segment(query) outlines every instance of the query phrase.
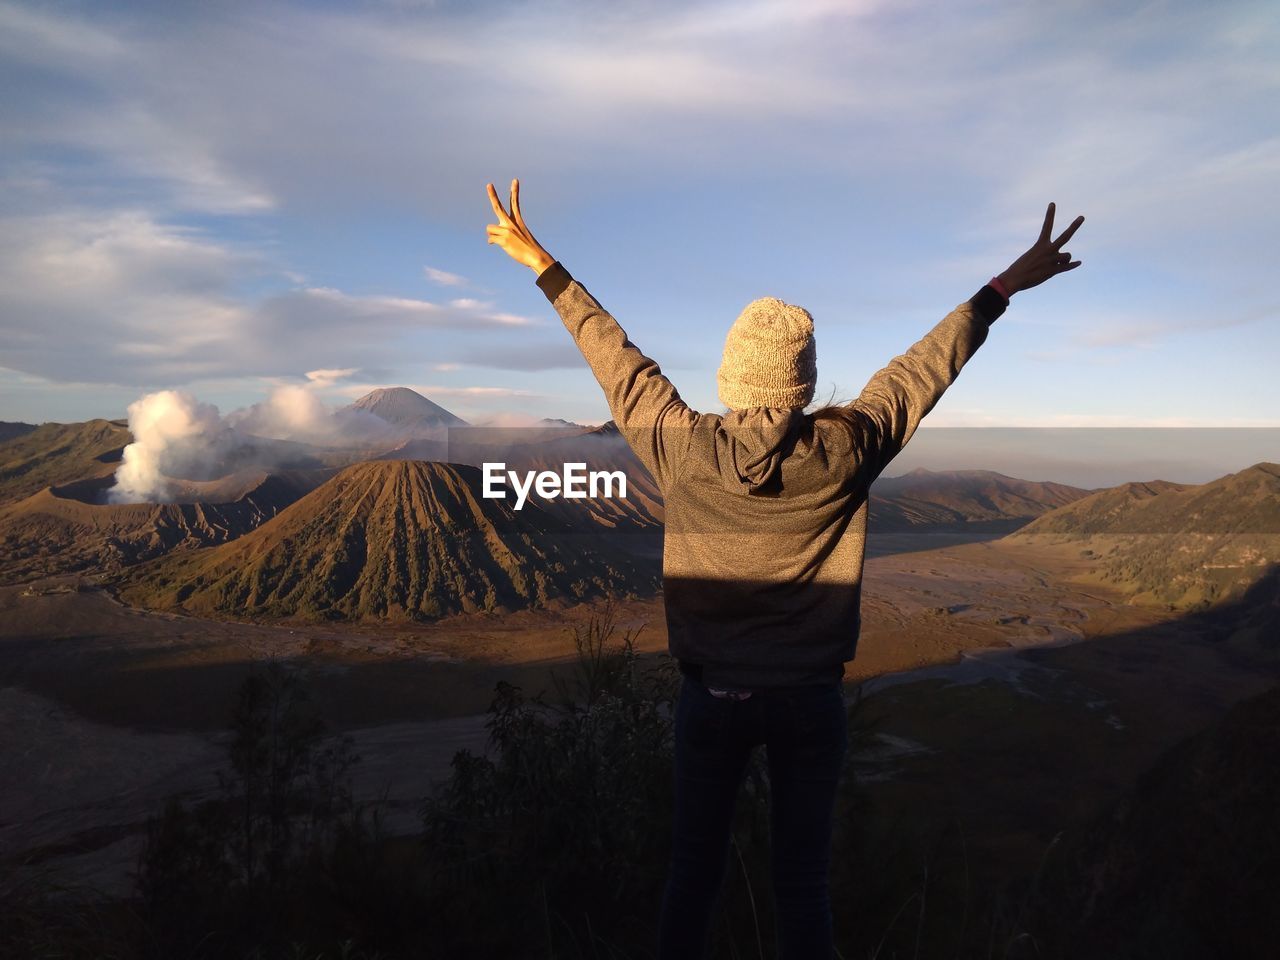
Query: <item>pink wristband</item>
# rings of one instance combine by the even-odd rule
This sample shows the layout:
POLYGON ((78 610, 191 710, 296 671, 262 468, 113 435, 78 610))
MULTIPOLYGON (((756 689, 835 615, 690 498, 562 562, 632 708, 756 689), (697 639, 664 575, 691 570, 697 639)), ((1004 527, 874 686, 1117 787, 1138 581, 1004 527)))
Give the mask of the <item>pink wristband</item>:
POLYGON ((997 276, 993 276, 988 283, 998 293, 1008 302, 1011 300, 1011 296, 997 276))

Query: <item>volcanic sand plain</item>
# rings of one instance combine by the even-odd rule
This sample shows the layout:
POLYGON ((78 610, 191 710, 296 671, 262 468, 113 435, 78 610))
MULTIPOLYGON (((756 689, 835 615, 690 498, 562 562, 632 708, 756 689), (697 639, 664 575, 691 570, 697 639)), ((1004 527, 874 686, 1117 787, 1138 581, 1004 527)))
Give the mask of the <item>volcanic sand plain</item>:
MULTIPOLYGON (((147 818, 170 793, 194 799, 215 794, 236 687, 250 670, 275 657, 300 669, 330 731, 349 734, 363 759, 353 770, 358 799, 382 798, 390 832, 413 833, 418 801, 447 773, 455 750, 485 751, 485 711, 499 679, 547 694, 576 658, 572 627, 600 609, 598 604, 452 617, 432 623, 242 623, 134 610, 85 580, 0 588, 0 889, 37 873, 51 874, 124 896, 147 818)), ((860 739, 849 769, 887 804, 967 818, 995 868, 1036 856, 1048 823, 1097 810, 1170 744, 1204 726, 1238 700, 1276 683, 1275 667, 1230 656, 1181 627, 1176 613, 1128 603, 1124 593, 1084 580, 1094 564, 1069 550, 924 534, 873 536, 864 578, 863 629, 855 660, 846 665, 846 689, 865 694, 853 722, 874 724, 874 734, 860 739)), ((637 651, 658 660, 668 656, 661 597, 616 602, 616 642, 631 629, 637 651)))

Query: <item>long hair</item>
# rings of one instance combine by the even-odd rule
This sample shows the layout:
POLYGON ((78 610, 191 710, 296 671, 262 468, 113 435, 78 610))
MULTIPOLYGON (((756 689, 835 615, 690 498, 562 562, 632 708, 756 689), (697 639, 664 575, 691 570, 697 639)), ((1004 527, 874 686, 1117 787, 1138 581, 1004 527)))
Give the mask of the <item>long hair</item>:
MULTIPOLYGON (((833 387, 832 393, 827 402, 807 412, 801 434, 811 441, 813 428, 816 423, 824 421, 834 423, 853 434, 854 415, 849 405, 852 401, 835 399, 835 392, 833 387)), ((723 415, 730 413, 732 408, 724 407, 723 415)))
POLYGON ((852 433, 853 421, 853 414, 848 405, 853 401, 835 399, 834 386, 831 394, 825 403, 806 414, 805 431, 812 431, 814 423, 825 421, 839 425, 852 433))

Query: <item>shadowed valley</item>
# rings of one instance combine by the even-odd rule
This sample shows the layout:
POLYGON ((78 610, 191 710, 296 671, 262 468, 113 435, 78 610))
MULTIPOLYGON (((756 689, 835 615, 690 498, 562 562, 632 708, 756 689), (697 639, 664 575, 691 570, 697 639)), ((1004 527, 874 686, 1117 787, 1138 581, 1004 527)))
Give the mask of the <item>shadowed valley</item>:
MULTIPOLYGON (((661 590, 662 495, 613 427, 544 421, 517 428, 470 425, 414 392, 397 387, 352 403, 326 436, 292 441, 253 434, 245 423, 222 435, 213 457, 174 457, 159 501, 111 502, 115 474, 133 437, 118 421, 19 426, 0 444, 0 720, 10 732, 0 763, 11 775, 0 806, 1 897, 50 872, 128 899, 151 817, 169 795, 213 804, 229 767, 227 717, 249 678, 272 662, 309 687, 317 715, 364 756, 352 774, 352 797, 380 808, 388 832, 365 863, 407 857, 424 833, 424 797, 476 804, 438 809, 436 842, 460 857, 435 895, 463 904, 451 927, 510 954, 503 927, 544 908, 519 891, 556 881, 545 909, 570 927, 573 902, 587 903, 618 945, 633 934, 608 897, 574 893, 602 886, 586 856, 553 869, 516 859, 517 833, 496 846, 485 831, 528 823, 531 850, 574 817, 573 841, 601 851, 627 843, 629 915, 648 916, 669 827, 659 814, 671 713, 639 679, 669 668, 661 590), (557 470, 569 460, 628 476, 627 498, 485 498, 480 465, 498 460, 514 471, 557 470), (611 694, 564 714, 562 729, 534 719, 532 698, 583 676, 611 694), (630 661, 582 645, 605 613, 632 644, 630 661), (497 731, 541 738, 506 743, 539 763, 508 768, 497 731), (491 884, 467 887, 470 865, 495 857, 491 884)), ((859 655, 845 667, 852 742, 832 873, 839 942, 930 958, 1004 938, 1010 957, 1053 956, 1252 956, 1277 931, 1258 906, 1278 849, 1265 761, 1276 737, 1275 689, 1280 676, 1280 464, 1264 461, 1200 485, 1145 479, 1097 490, 979 470, 914 472, 879 479, 872 490, 859 655)), ((744 793, 720 939, 748 952, 772 920, 751 909, 767 887, 767 781, 744 793)), ((407 939, 447 935, 387 875, 368 882, 407 939)))

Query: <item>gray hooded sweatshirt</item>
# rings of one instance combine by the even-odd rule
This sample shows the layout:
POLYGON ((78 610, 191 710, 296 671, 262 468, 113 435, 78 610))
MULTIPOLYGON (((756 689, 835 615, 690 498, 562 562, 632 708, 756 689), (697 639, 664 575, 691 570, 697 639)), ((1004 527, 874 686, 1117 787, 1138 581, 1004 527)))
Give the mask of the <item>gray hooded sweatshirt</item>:
POLYGON ((719 415, 691 410, 655 362, 635 347, 619 324, 558 261, 539 275, 536 281, 572 335, 603 390, 620 433, 656 481, 665 502, 663 582, 670 651, 686 673, 713 687, 747 690, 839 682, 855 653, 860 630, 860 600, 870 486, 912 435, 987 336, 989 325, 1005 310, 1005 299, 989 285, 954 309, 920 340, 878 372, 836 419, 815 418, 798 408, 758 407, 719 415))

